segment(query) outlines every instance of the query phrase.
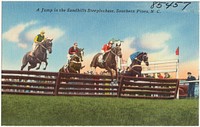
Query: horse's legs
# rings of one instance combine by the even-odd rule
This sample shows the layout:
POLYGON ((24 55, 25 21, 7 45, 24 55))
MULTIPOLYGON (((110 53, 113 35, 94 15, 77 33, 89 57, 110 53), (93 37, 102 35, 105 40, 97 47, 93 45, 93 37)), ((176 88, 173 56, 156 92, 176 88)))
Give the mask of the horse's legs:
POLYGON ((28 63, 27 61, 26 63, 21 66, 21 70, 25 69, 24 68, 28 63))
POLYGON ((28 71, 33 68, 35 68, 37 64, 30 64, 32 65, 28 66, 28 71))
POLYGON ((69 71, 69 72, 76 73, 78 72, 73 68, 73 63, 70 63, 68 67, 69 71))
POLYGON ((26 54, 23 58, 22 63, 21 69, 22 71, 27 64, 28 64, 28 60, 26 54))
POLYGON ((45 62, 45 68, 44 66, 43 70, 46 70, 46 68, 48 64, 48 62, 47 61, 43 61, 45 62))
POLYGON ((37 66, 36 70, 40 69, 41 63, 40 61, 38 68, 37 66))
POLYGON ((116 75, 116 81, 118 81, 118 77, 117 68, 114 68, 116 75))
POLYGON ((104 68, 109 71, 108 72, 112 75, 111 76, 112 80, 110 81, 113 81, 113 77, 112 70, 108 67, 104 68))

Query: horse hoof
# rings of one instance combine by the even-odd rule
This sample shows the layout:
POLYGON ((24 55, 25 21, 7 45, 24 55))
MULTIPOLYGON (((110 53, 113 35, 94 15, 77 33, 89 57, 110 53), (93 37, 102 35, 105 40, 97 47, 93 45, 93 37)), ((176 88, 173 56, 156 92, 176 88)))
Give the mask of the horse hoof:
POLYGON ((36 68, 36 70, 39 70, 39 68, 36 68))
POLYGON ((43 70, 46 70, 46 68, 43 68, 43 70))

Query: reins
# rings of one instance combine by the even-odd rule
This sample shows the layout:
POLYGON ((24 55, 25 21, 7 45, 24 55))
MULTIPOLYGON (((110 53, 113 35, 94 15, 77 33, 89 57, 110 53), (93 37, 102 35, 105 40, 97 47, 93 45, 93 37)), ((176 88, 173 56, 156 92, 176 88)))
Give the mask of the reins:
MULTIPOLYGON (((109 52, 109 53, 106 58, 105 60, 106 62, 110 54, 111 53, 116 56, 119 56, 114 52, 113 52, 112 48, 109 52)), ((116 48, 113 49, 116 51, 116 48)))

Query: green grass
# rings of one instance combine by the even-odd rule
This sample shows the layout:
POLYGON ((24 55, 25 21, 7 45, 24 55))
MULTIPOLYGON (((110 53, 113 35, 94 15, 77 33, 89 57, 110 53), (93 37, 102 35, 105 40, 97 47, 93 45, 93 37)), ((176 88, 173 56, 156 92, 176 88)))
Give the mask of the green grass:
POLYGON ((2 125, 15 125, 19 126, 22 125, 35 125, 50 126, 57 125, 64 126, 71 125, 90 126, 116 125, 114 126, 120 125, 143 126, 147 125, 152 126, 156 125, 157 126, 195 126, 199 125, 198 104, 198 99, 191 99, 169 100, 158 100, 136 99, 114 98, 83 97, 50 96, 33 96, 11 95, 2 95, 2 125))

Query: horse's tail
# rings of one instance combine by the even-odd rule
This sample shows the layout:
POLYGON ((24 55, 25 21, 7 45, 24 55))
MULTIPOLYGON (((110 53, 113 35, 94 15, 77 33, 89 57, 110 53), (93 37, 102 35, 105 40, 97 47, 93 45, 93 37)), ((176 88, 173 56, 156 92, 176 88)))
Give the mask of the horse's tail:
POLYGON ((22 71, 24 68, 28 63, 28 56, 30 52, 28 52, 23 56, 21 69, 22 71))

